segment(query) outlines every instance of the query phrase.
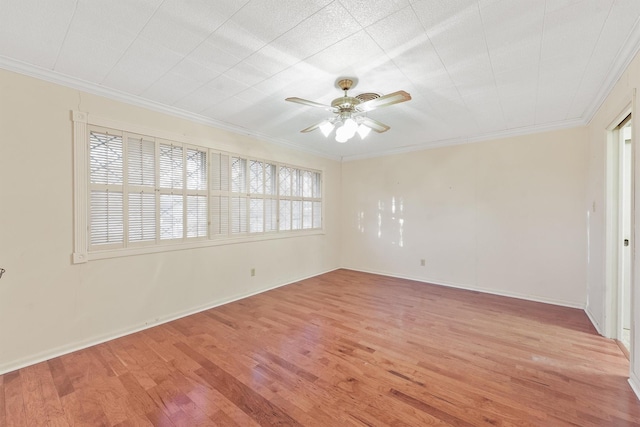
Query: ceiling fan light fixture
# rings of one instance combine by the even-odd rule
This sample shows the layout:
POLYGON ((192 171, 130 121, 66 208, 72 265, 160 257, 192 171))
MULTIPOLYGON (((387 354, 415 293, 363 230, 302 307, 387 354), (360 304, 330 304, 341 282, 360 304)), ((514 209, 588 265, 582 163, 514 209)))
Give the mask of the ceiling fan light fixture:
POLYGON ((340 143, 346 143, 349 138, 343 132, 339 133, 336 130, 336 135, 335 140, 340 143))
POLYGON ((321 131, 325 137, 328 137, 333 130, 334 128, 334 124, 329 121, 326 121, 319 125, 319 127, 321 131))
POLYGON ((336 140, 341 139, 347 140, 350 138, 348 130, 346 129, 344 124, 336 128, 336 140))
POLYGON ((371 130, 371 128, 363 124, 360 124, 357 130, 357 132, 362 140, 363 140, 367 137, 371 130))
POLYGON ((336 141, 341 142, 345 142, 350 139, 354 136, 358 129, 358 125, 354 119, 350 117, 348 117, 341 126, 336 129, 336 141))
POLYGON ((348 132, 349 138, 354 136, 358 128, 358 125, 354 119, 350 117, 345 122, 343 127, 344 127, 346 132, 348 132))

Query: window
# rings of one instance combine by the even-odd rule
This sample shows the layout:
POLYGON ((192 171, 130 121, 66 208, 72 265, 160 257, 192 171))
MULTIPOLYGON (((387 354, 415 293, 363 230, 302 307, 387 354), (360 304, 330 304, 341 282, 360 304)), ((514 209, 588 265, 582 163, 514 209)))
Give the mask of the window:
POLYGON ((282 236, 292 232, 317 231, 322 229, 322 172, 216 150, 173 140, 87 124, 85 113, 74 113, 76 159, 87 158, 87 163, 76 160, 76 249, 73 262, 87 261, 87 253, 101 253, 107 250, 136 249, 136 253, 145 253, 138 248, 161 247, 178 243, 199 242, 196 247, 237 238, 257 238, 261 236, 282 236))
MULTIPOLYGON (((227 155, 220 153, 212 154, 212 189, 211 199, 213 204, 212 213, 212 232, 220 236, 275 233, 282 231, 292 230, 292 227, 278 227, 278 222, 283 220, 279 215, 278 207, 289 203, 279 194, 277 184, 279 174, 292 168, 288 166, 283 166, 276 163, 233 155, 227 155), (229 174, 228 179, 224 176, 227 170, 229 174)), ((321 209, 316 209, 316 228, 310 223, 309 229, 318 229, 322 228, 321 209)))
POLYGON ((161 241, 181 241, 187 239, 207 237, 208 213, 207 168, 207 150, 143 136, 91 127, 89 133, 90 183, 90 249, 108 249, 161 241))
POLYGON ((280 219, 279 217, 280 230, 295 230, 319 228, 322 222, 321 195, 321 173, 284 166, 279 169, 280 207, 279 211, 280 219))

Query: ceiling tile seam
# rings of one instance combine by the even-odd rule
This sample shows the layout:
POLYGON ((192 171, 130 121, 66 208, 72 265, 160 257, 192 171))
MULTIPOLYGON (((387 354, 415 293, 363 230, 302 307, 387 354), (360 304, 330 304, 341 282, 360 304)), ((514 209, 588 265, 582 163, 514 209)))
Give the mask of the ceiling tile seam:
MULTIPOLYGON (((388 61, 394 65, 398 70, 413 86, 418 87, 413 80, 405 74, 401 67, 399 67, 389 54, 375 39, 367 29, 375 25, 387 17, 392 15, 387 15, 387 16, 369 25, 365 28, 362 29, 372 41, 384 54, 388 59, 388 61)), ((408 5, 394 12, 393 14, 399 13, 408 8, 410 8, 416 19, 419 23, 419 20, 411 4, 408 5)), ((428 97, 423 100, 431 107, 431 111, 437 111, 437 109, 433 109, 430 99, 428 97)), ((424 26, 420 24, 430 44, 431 42, 428 36, 424 30, 424 26)), ((438 58, 444 69, 446 69, 439 55, 438 54, 438 58)), ((443 120, 443 117, 438 116, 439 119, 443 120)))
POLYGON ((622 46, 618 51, 615 58, 611 63, 609 69, 600 86, 600 89, 589 106, 584 111, 582 117, 589 124, 604 102, 606 98, 615 86, 632 61, 640 51, 640 16, 636 21, 632 30, 622 46))
MULTIPOLYGON (((407 76, 405 72, 398 65, 392 58, 389 54, 375 39, 367 29, 370 28, 389 16, 394 15, 403 11, 406 9, 410 8, 412 13, 423 29, 425 35, 429 41, 429 43, 433 46, 435 52, 435 47, 431 42, 424 28, 416 14, 416 13, 410 3, 408 5, 388 15, 369 25, 365 28, 363 30, 369 37, 378 48, 383 52, 388 59, 388 61, 394 65, 398 70, 411 84, 417 88, 419 87, 411 78, 407 76)), ((433 109, 433 105, 428 97, 425 97, 424 100, 429 106, 432 112, 438 111, 434 107, 433 109)), ((438 58, 444 69, 446 69, 442 60, 438 54, 438 58)), ((441 120, 444 120, 444 118, 438 115, 437 117, 441 120)), ((358 20, 354 18, 356 21, 358 20)))
POLYGON ((599 41, 601 40, 604 29, 609 18, 612 12, 613 7, 615 3, 612 2, 608 11, 606 18, 604 19, 597 38, 594 44, 590 55, 585 67, 582 72, 577 88, 572 97, 571 104, 570 102, 569 107, 565 116, 565 120, 567 119, 577 97, 578 92, 585 77, 588 66, 591 63, 599 41))
POLYGON ((156 8, 147 21, 138 32, 129 44, 109 70, 105 75, 105 76, 100 83, 103 84, 107 79, 114 69, 120 62, 130 49, 131 47, 140 36, 142 32, 157 13, 162 6, 166 0, 162 0, 162 1, 156 8))
POLYGON ((547 8, 547 0, 545 0, 542 18, 542 26, 540 34, 540 41, 537 72, 536 87, 534 105, 534 125, 538 124, 537 123, 538 103, 539 98, 540 86, 541 71, 542 57, 543 43, 545 35, 545 27, 547 8))
MULTIPOLYGON (((410 7, 410 4, 407 4, 407 5, 397 10, 396 10, 389 14, 385 15, 379 19, 367 25, 367 28, 371 26, 375 25, 392 15, 402 11, 410 7)), ((366 29, 365 28, 361 22, 350 12, 348 7, 341 1, 343 0, 337 0, 342 6, 357 23, 364 29, 366 29)))
POLYGON ((71 25, 72 24, 76 14, 79 0, 75 0, 73 12, 68 24, 67 27, 63 40, 59 47, 52 69, 55 70, 63 48, 67 40, 70 31, 71 25))
MULTIPOLYGON (((230 16, 219 25, 206 37, 199 43, 188 52, 189 53, 184 54, 182 59, 171 67, 154 81, 147 86, 140 92, 141 94, 145 92, 150 89, 153 85, 166 76, 179 65, 184 62, 186 58, 190 55, 197 49, 209 40, 219 29, 233 18, 237 14, 245 8, 250 1, 246 1, 243 5, 230 16)), ((203 86, 209 83, 215 79, 215 77, 203 85, 203 86)), ((242 60, 234 65, 234 66, 240 63, 242 60)), ((182 98, 175 102, 177 102, 183 99, 182 98)))
POLYGON ((81 79, 5 57, 0 55, 0 68, 5 70, 84 92, 160 113, 202 124, 241 135, 245 135, 299 152, 311 154, 323 158, 339 161, 340 157, 336 155, 332 155, 306 147, 299 146, 282 139, 276 138, 188 111, 147 99, 108 87, 86 81, 81 79))
MULTIPOLYGON (((271 78, 277 76, 298 65, 305 62, 314 56, 329 49, 342 41, 346 38, 350 37, 360 31, 367 31, 359 24, 360 25, 359 29, 352 32, 342 39, 337 41, 314 53, 302 59, 270 76, 268 77, 271 78)), ((251 54, 244 58, 243 61, 248 58, 254 55, 265 47, 276 41, 294 29, 302 23, 327 7, 336 1, 333 2, 313 13, 301 21, 289 30, 270 41, 251 54)), ((222 103, 253 88, 269 79, 267 78, 258 81, 245 89, 241 90, 235 94, 230 95, 221 98, 220 102, 218 104, 222 103)), ((212 81, 216 79, 214 79, 177 101, 176 103, 190 95, 205 86, 212 81)), ((201 113, 210 107, 206 107, 198 112, 201 113)), ((231 69, 232 67, 223 72, 223 74, 231 69)), ((346 8, 344 9, 353 17, 346 8)), ((358 21, 354 18, 357 23, 358 21)), ((343 4, 338 1, 338 3, 343 4)))
POLYGON ((491 68, 493 81, 496 92, 497 99, 499 104, 503 123, 507 125, 506 117, 504 111, 504 109, 501 98, 500 98, 498 89, 497 80, 495 76, 495 71, 494 67, 493 62, 487 41, 485 27, 481 9, 479 2, 478 1, 477 5, 480 18, 483 35, 483 38, 487 54, 491 68))
MULTIPOLYGON (((427 39, 431 45, 438 59, 442 65, 442 67, 446 72, 457 93, 459 98, 464 106, 465 110, 469 111, 468 106, 462 96, 457 84, 452 77, 450 72, 443 60, 435 45, 433 43, 425 27, 422 23, 418 16, 412 3, 408 6, 410 6, 420 25, 423 29, 425 35, 427 39)), ((413 80, 409 79, 413 85, 413 80)), ((443 116, 439 118, 444 119, 443 116)), ((475 125, 478 125, 477 121, 475 125)))
MULTIPOLYGON (((265 47, 275 42, 289 33, 303 23, 327 8, 332 4, 336 3, 340 4, 359 25, 359 29, 351 32, 345 37, 302 59, 272 75, 269 78, 276 76, 302 63, 304 63, 310 58, 329 49, 349 37, 364 29, 360 23, 353 16, 345 6, 338 0, 334 0, 310 15, 309 15, 285 32, 270 41, 264 46, 257 50, 246 58, 245 59, 249 58, 254 55, 265 47)), ((265 81, 268 79, 263 79, 238 92, 238 94, 241 94, 265 81)), ((224 98, 228 99, 234 95, 224 98)))
MULTIPOLYGON (((262 45, 261 47, 242 59, 237 63, 223 71, 220 75, 224 74, 245 60, 255 55, 263 49, 287 34, 296 28, 305 21, 319 13, 338 0, 335 0, 304 18, 288 30, 262 45)), ((292 65, 270 76, 269 79, 281 73, 290 69, 299 64, 304 62, 309 58, 333 46, 339 42, 338 40, 337 42, 303 59, 298 61, 292 65)), ((263 79, 234 94, 223 97, 215 105, 222 103, 239 94, 241 94, 263 82, 268 79, 263 79)), ((217 79, 220 76, 218 75, 181 98, 175 101, 174 105, 189 97, 217 79)), ((207 106, 196 112, 199 114, 211 107, 207 106)), ((349 34, 349 37, 357 32, 357 31, 349 34)))

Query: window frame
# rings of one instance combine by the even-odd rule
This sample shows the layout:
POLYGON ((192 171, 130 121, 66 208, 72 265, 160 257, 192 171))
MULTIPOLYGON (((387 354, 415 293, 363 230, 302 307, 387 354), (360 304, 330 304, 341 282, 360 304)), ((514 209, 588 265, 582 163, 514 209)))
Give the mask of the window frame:
POLYGON ((160 131, 100 117, 77 111, 72 111, 74 164, 74 251, 71 258, 74 264, 83 263, 93 260, 231 244, 325 234, 325 190, 323 170, 280 162, 238 152, 236 148, 223 142, 213 142, 209 140, 191 138, 165 131, 160 131), (135 187, 127 181, 129 167, 127 137, 152 139, 155 143, 155 173, 157 174, 154 191, 156 195, 156 222, 160 219, 160 195, 168 190, 159 186, 159 147, 162 142, 182 146, 184 190, 176 190, 184 195, 182 238, 163 240, 158 229, 154 240, 128 242, 130 212, 128 208, 129 191, 123 189, 123 243, 114 245, 90 245, 90 197, 91 192, 89 151, 89 132, 96 129, 121 135, 123 142, 123 188, 135 187), (280 197, 279 192, 279 173, 281 166, 319 174, 321 187, 320 198, 320 209, 321 223, 319 228, 284 231, 279 228, 280 197), (231 230, 231 206, 230 199, 233 195, 242 194, 246 203, 246 233, 214 235, 213 230, 211 205, 215 194, 229 196, 228 230, 231 230), (223 156, 242 158, 246 160, 246 193, 235 193, 231 191, 231 160, 228 166, 229 192, 212 189, 212 175, 211 163, 215 154, 223 156), (206 234, 200 237, 187 237, 187 201, 190 194, 205 195, 207 207, 206 234), (206 178, 207 186, 205 190, 187 190, 186 176, 187 172, 186 158, 188 148, 206 152, 207 173, 206 178), (251 232, 251 220, 250 205, 252 198, 273 199, 275 204, 275 230, 265 231, 266 222, 265 201, 262 210, 262 231, 251 232), (250 193, 251 161, 262 162, 263 193, 250 193), (275 165, 274 180, 274 195, 265 194, 265 165, 275 165))

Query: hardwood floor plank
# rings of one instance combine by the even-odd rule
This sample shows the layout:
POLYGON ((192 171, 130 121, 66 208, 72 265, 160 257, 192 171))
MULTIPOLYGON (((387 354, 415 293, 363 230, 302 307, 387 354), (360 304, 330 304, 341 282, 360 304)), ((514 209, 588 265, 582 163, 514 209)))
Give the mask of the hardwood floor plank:
POLYGON ((54 383, 58 396, 59 397, 63 397, 70 393, 74 392, 74 388, 70 379, 66 372, 64 365, 59 357, 48 361, 47 361, 54 383))
POLYGON ((44 409, 44 400, 41 385, 39 379, 39 364, 32 366, 32 369, 25 370, 21 372, 22 388, 22 395, 27 423, 31 425, 41 425, 46 423, 47 418, 44 409))
POLYGON ((26 416, 24 402, 22 394, 22 379, 19 371, 15 371, 10 373, 3 375, 3 383, 5 398, 5 420, 7 426, 26 426, 26 416))
POLYGON ((6 424, 6 410, 4 384, 4 377, 0 375, 0 427, 4 427, 6 424))

